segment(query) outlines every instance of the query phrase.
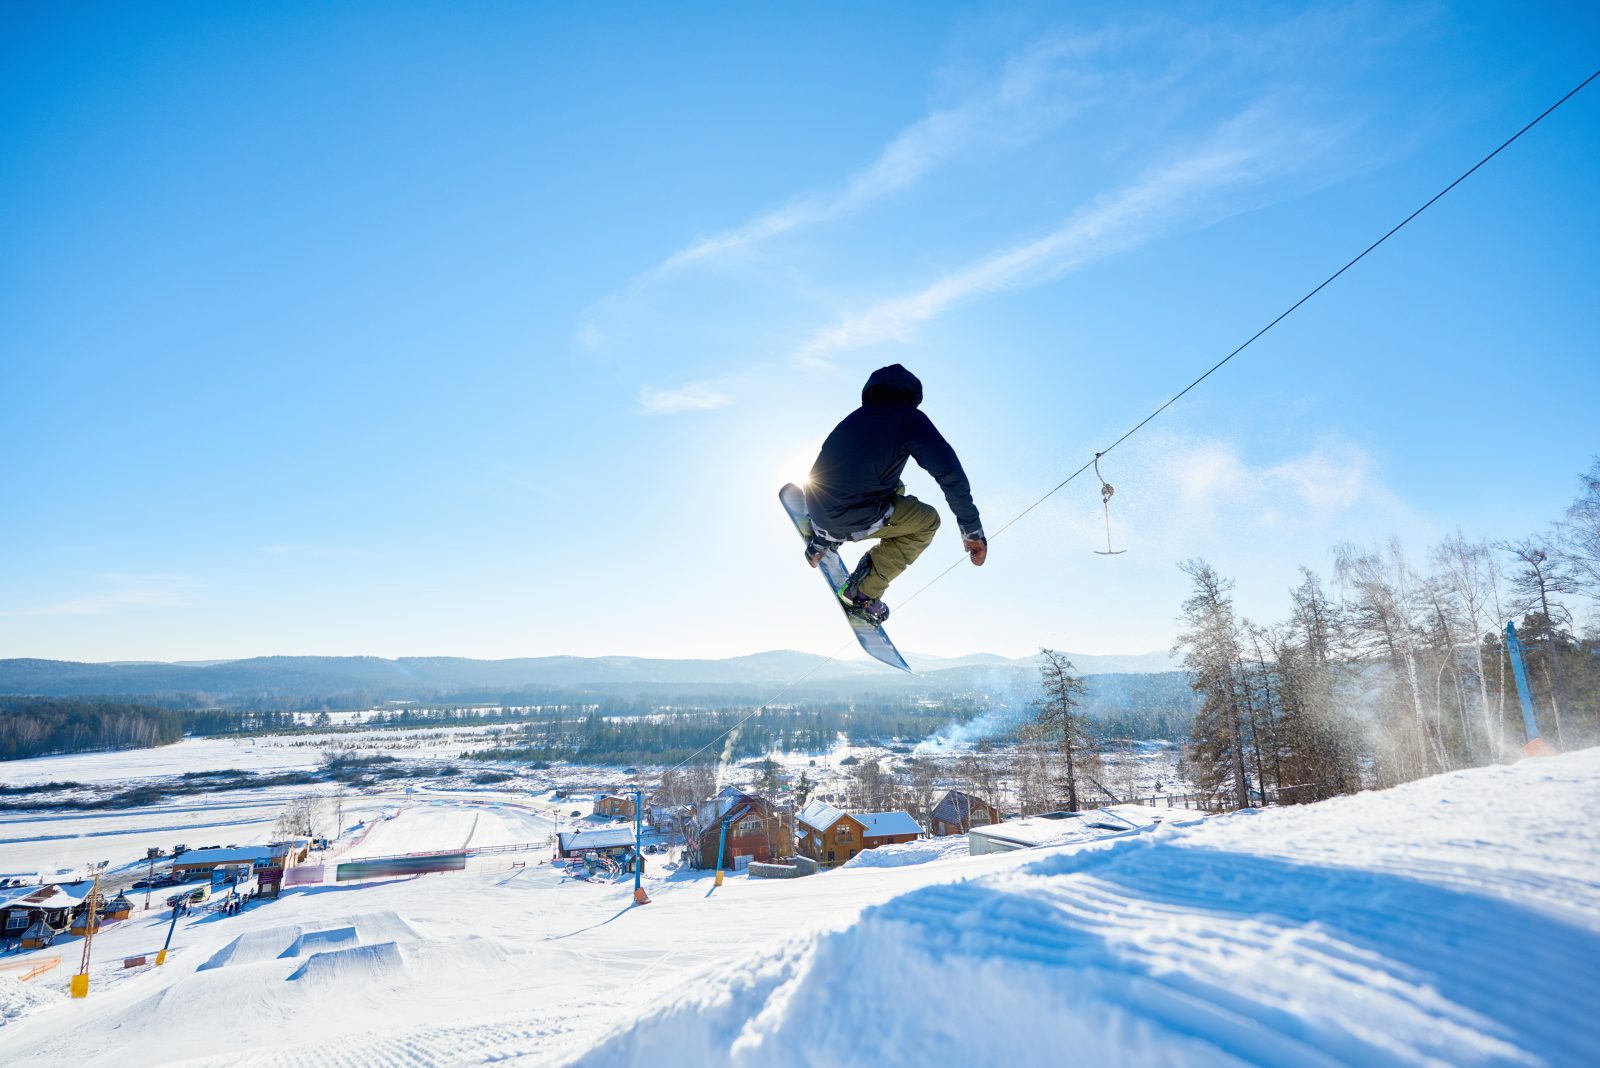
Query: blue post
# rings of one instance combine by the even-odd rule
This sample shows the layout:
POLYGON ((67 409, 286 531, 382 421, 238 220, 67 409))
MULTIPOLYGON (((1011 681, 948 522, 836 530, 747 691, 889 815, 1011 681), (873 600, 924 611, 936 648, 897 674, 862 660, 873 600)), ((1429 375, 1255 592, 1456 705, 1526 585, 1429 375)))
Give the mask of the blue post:
POLYGON ((635 904, 641 904, 648 903, 649 899, 642 887, 642 872, 643 862, 640 841, 642 817, 642 789, 636 788, 634 792, 635 810, 635 852, 634 856, 635 878, 634 898, 635 904))
POLYGON ((1528 742, 1532 743, 1540 739, 1540 733, 1537 725, 1531 688, 1527 676, 1522 649, 1513 622, 1507 622, 1506 629, 1507 644, 1525 723, 1525 729, 1528 742))
POLYGON ((156 965, 164 965, 179 915, 179 910, 177 906, 173 906, 172 917, 164 944, 157 956, 156 965))
POLYGON ((721 887, 724 878, 723 864, 728 822, 725 818, 721 824, 719 832, 719 841, 715 880, 715 885, 721 887))

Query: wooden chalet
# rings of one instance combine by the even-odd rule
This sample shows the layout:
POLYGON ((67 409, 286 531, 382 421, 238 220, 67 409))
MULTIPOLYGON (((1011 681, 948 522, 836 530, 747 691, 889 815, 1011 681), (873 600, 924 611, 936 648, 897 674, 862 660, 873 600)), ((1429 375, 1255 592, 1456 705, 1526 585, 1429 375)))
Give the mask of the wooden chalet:
POLYGON ((58 935, 69 931, 87 909, 86 900, 92 889, 92 880, 73 883, 59 883, 28 887, 13 887, 0 890, 0 938, 5 941, 22 940, 26 949, 48 944, 58 935))
POLYGON ((865 825, 860 819, 843 810, 819 800, 812 800, 800 811, 796 819, 797 848, 800 853, 824 867, 833 867, 848 861, 864 847, 865 825))
POLYGON ((807 804, 796 818, 797 848, 800 853, 824 867, 833 867, 847 862, 865 848, 916 841, 924 831, 908 812, 890 811, 853 814, 816 799, 807 804))
POLYGON ((596 797, 594 804, 594 811, 596 815, 632 819, 635 814, 635 805, 633 797, 613 794, 604 794, 596 797))
POLYGON ((691 868, 713 869, 717 866, 719 845, 722 841, 724 869, 742 869, 753 861, 767 863, 781 861, 793 854, 793 822, 789 813, 778 808, 765 798, 728 787, 714 797, 698 804, 686 822, 686 855, 691 868))
POLYGON ((949 790, 940 800, 930 815, 929 833, 935 837, 969 833, 973 828, 995 824, 1001 822, 1001 814, 997 807, 978 797, 958 790, 949 790))

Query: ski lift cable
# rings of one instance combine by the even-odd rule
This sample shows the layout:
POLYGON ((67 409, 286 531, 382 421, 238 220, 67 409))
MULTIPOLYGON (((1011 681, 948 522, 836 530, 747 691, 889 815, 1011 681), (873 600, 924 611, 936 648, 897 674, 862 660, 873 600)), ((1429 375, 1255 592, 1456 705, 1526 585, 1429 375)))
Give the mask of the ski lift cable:
MULTIPOLYGON (((1376 240, 1313 288, 1233 350, 1216 362, 1107 446, 988 536, 991 541, 1013 526, 1074 480, 1095 466, 1098 460, 1111 452, 1163 413, 1371 253, 1600 76, 1600 70, 1596 70, 1376 240)), ((764 702, 750 711, 733 725, 669 770, 679 769, 789 693, 827 664, 838 658, 852 642, 848 641, 764 702)), ((899 611, 945 577, 968 558, 963 554, 896 605, 894 610, 899 611)), ((720 762, 717 779, 720 784, 720 762)))
MULTIPOLYGON (((1600 76, 1600 70, 1596 70, 1459 176, 1233 350, 1210 367, 1124 433, 990 535, 990 540, 1000 535, 1092 467, 1102 457, 1108 454, 1168 409, 1394 235, 1600 76)), ((947 575, 966 559, 964 554, 899 603, 896 608, 901 609, 947 575)))

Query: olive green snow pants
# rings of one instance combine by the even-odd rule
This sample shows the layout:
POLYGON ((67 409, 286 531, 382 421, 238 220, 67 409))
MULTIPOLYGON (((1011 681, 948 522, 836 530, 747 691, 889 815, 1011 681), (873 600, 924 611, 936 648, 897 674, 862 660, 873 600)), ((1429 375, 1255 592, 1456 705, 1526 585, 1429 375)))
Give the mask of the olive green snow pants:
POLYGON ((879 543, 869 551, 872 562, 870 574, 861 582, 860 593, 875 599, 881 599, 890 583, 896 578, 929 547, 940 524, 940 517, 937 509, 908 495, 897 495, 893 500, 893 513, 886 524, 862 540, 879 539, 879 543))

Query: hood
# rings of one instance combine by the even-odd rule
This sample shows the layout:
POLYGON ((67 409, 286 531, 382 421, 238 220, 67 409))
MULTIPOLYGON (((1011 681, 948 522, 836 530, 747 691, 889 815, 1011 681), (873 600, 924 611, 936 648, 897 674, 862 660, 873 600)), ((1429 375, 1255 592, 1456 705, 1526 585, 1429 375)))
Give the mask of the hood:
POLYGON ((900 364, 893 364, 874 371, 867 381, 862 392, 862 404, 894 404, 918 407, 923 399, 922 384, 918 378, 900 364))

